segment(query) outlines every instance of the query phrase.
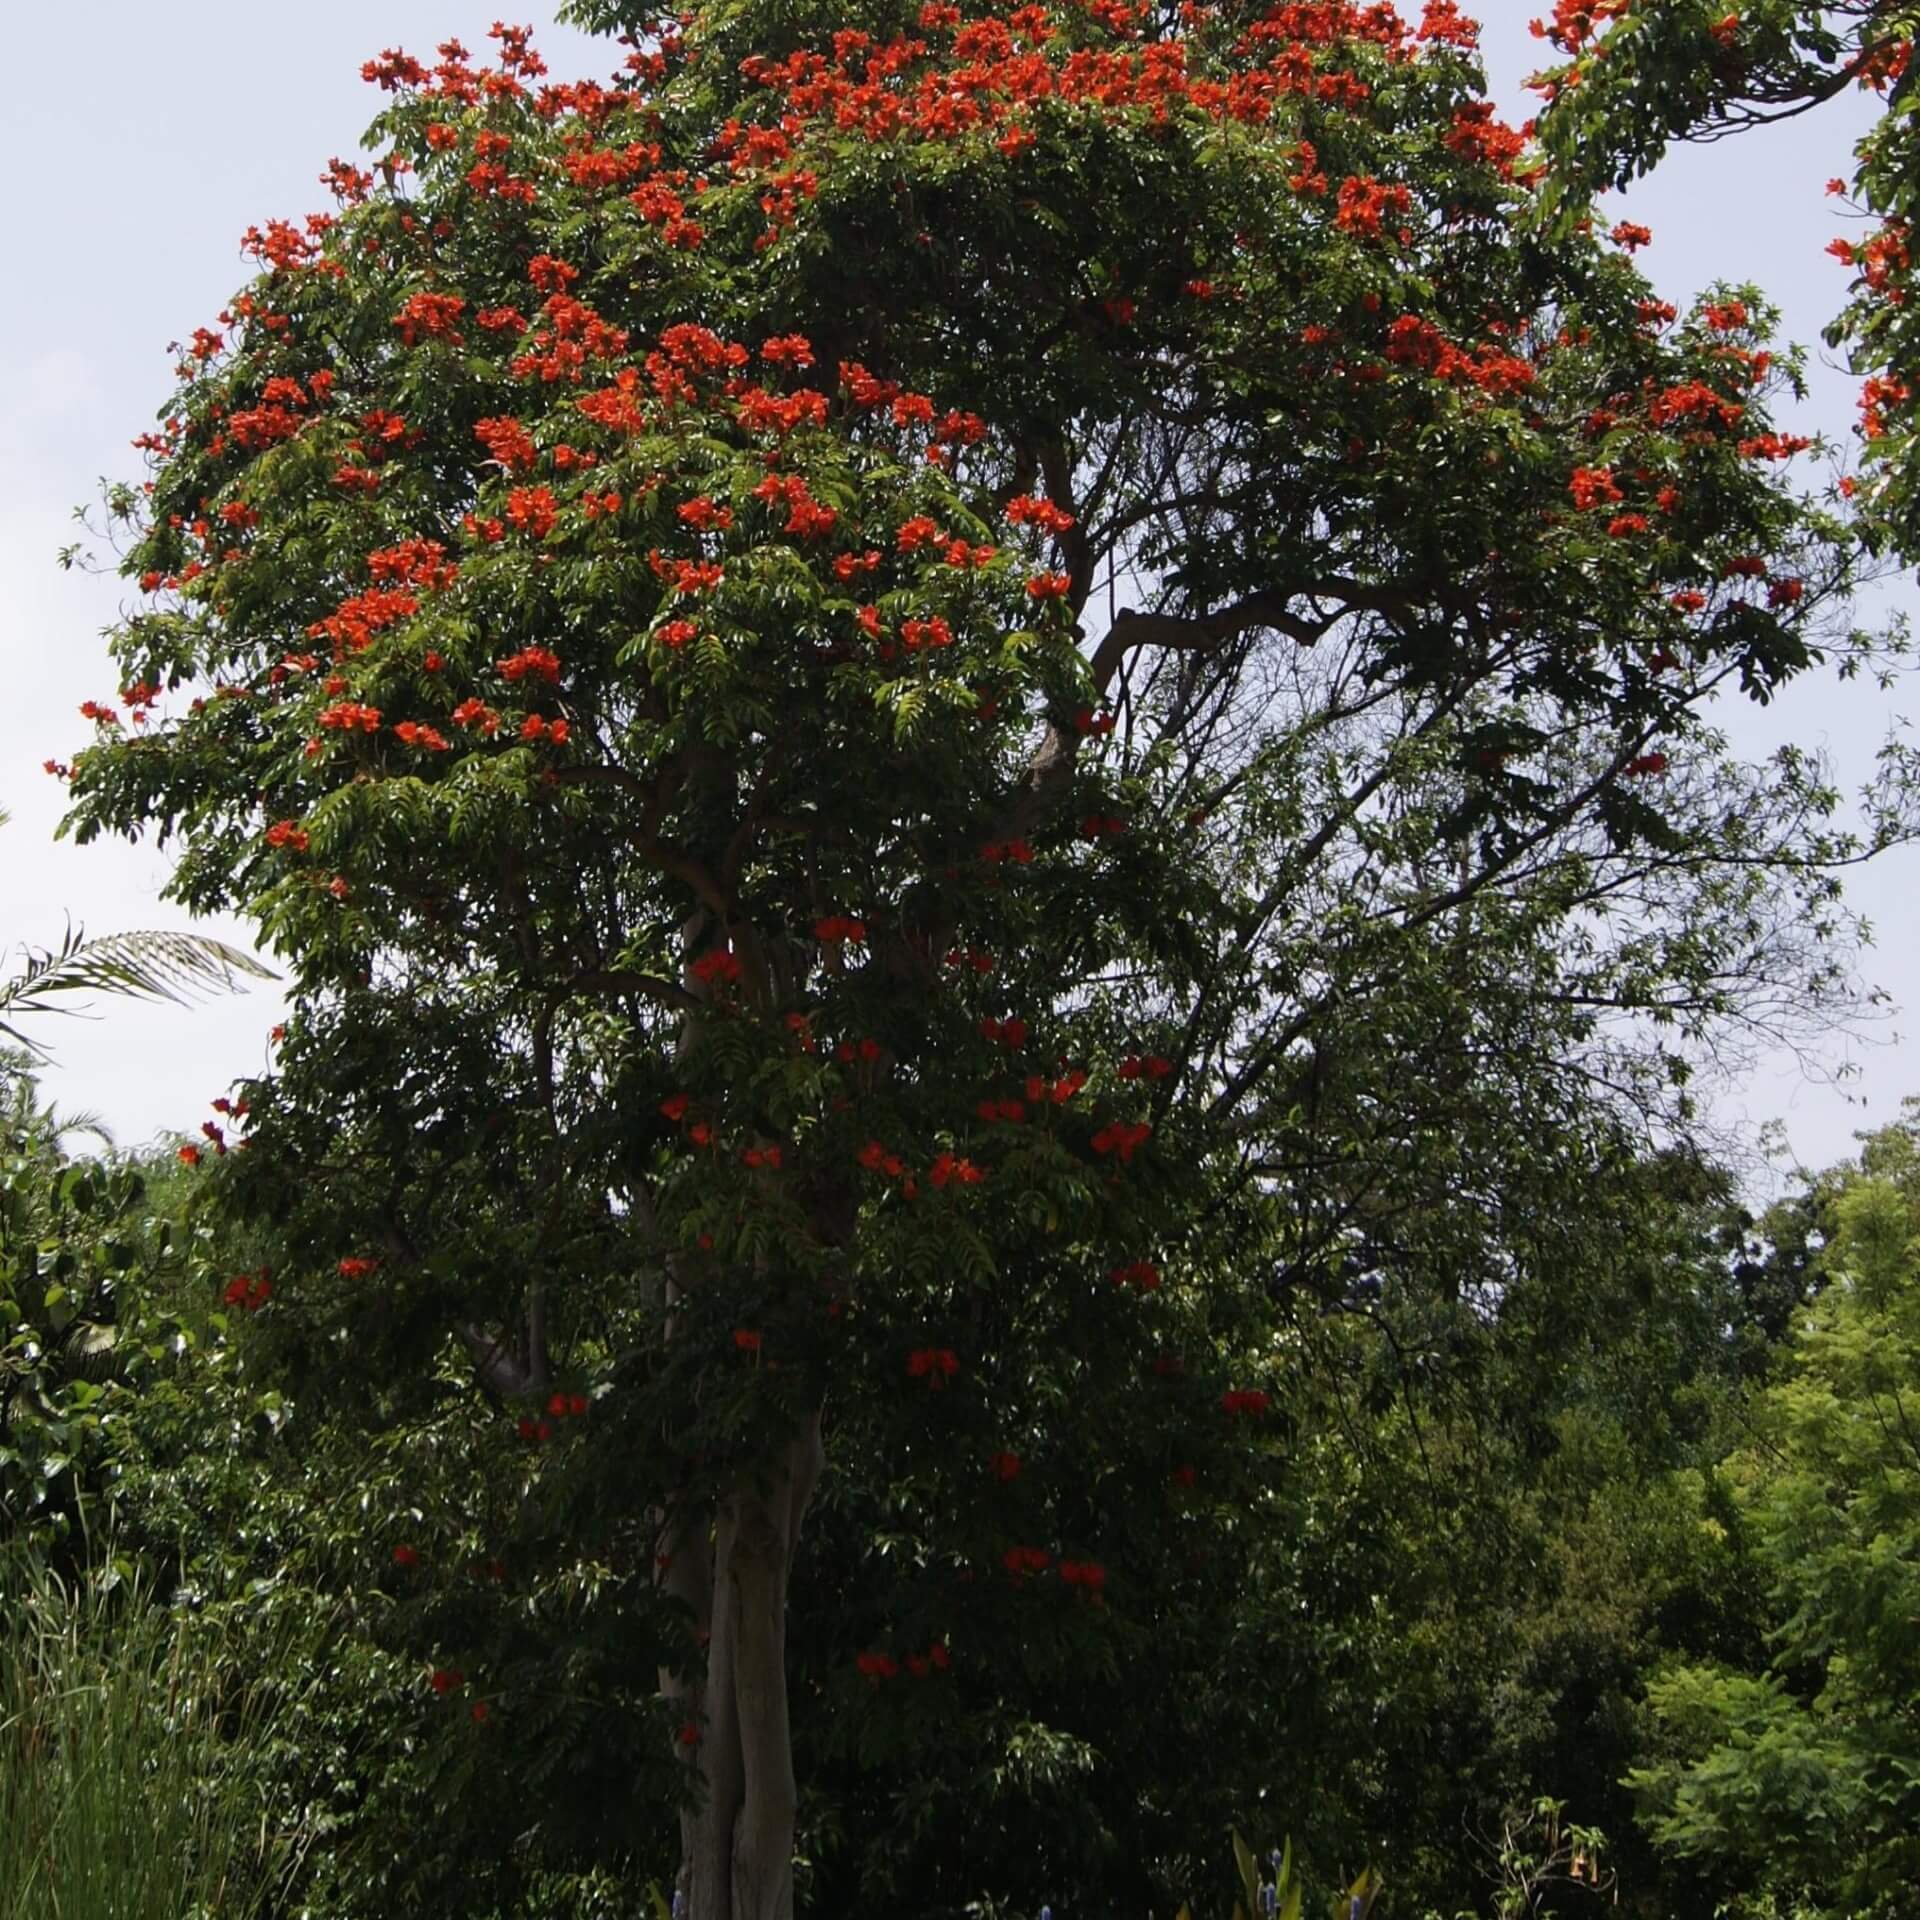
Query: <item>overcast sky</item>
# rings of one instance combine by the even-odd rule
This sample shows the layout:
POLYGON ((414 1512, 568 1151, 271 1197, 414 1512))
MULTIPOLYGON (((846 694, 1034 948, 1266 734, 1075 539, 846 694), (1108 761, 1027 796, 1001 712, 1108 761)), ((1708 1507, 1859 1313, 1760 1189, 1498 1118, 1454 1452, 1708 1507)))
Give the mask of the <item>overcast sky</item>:
MULTIPOLYGON (((237 240, 249 223, 327 205, 316 175, 333 154, 350 157, 379 96, 358 79, 361 61, 389 44, 424 54, 451 34, 479 47, 494 13, 467 0, 335 0, 325 7, 204 0, 186 13, 140 0, 95 0, 94 5, 19 8, 8 26, 17 79, 0 130, 0 164, 13 185, 0 220, 14 290, 0 309, 0 769, 0 942, 56 943, 69 916, 94 932, 184 923, 158 896, 168 865, 162 849, 54 842, 63 789, 40 769, 87 740, 79 702, 113 695, 117 680, 99 636, 121 603, 121 582, 60 572, 53 559, 102 476, 139 477, 130 442, 171 389, 169 342, 208 322, 247 276, 237 240)), ((1657 236, 1641 260, 1666 297, 1680 302, 1713 279, 1759 280, 1784 307, 1789 335, 1813 345, 1844 294, 1845 273, 1823 250, 1843 224, 1822 183, 1845 172, 1867 106, 1848 99, 1804 120, 1672 159, 1627 205, 1657 236)), ((258 1070, 281 1003, 271 987, 185 1010, 100 1002, 95 1020, 41 1020, 36 1031, 58 1053, 45 1084, 61 1106, 99 1112, 125 1144, 196 1127, 233 1078, 258 1070)), ((1717 1111, 1748 1135, 1778 1117, 1798 1158, 1817 1167, 1850 1153, 1855 1129, 1892 1120, 1920 1079, 1897 1035, 1920 1008, 1920 853, 1898 852, 1857 875, 1848 894, 1875 932, 1861 970, 1903 1009, 1867 1046, 1830 1045, 1824 1067, 1856 1060, 1861 1075, 1842 1089, 1807 1080, 1790 1058, 1764 1059, 1717 1111)), ((1774 708, 1727 715, 1741 749, 1757 756, 1789 738, 1831 752, 1844 786, 1856 786, 1907 700, 1828 681, 1796 683, 1774 708)), ((1532 109, 1520 83, 1544 51, 1525 31, 1534 7, 1504 0, 1480 8, 1492 88, 1516 121, 1532 109)), ((551 25, 545 7, 532 11, 541 47, 558 74, 609 70, 605 47, 551 25)), ((1853 421, 1853 382, 1822 364, 1804 420, 1843 437, 1853 421)), ((207 928, 245 945, 243 927, 207 928)), ((1914 604, 1910 586, 1881 604, 1914 604)))

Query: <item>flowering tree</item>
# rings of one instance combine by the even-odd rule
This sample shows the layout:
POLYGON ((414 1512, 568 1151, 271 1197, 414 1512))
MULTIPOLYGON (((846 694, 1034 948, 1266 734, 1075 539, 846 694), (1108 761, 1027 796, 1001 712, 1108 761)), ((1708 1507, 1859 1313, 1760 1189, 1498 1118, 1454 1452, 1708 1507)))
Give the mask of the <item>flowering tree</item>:
POLYGON ((1853 275, 1848 300, 1826 335, 1862 377, 1859 433, 1867 448, 1859 500, 1863 533, 1910 558, 1920 553, 1920 494, 1914 487, 1920 348, 1912 306, 1914 221, 1920 210, 1920 135, 1911 53, 1920 18, 1903 0, 1853 0, 1834 6, 1767 0, 1730 9, 1712 0, 1654 8, 1560 0, 1551 17, 1535 26, 1567 59, 1538 82, 1551 104, 1542 127, 1563 191, 1542 197, 1549 210, 1595 186, 1625 185, 1653 165, 1674 139, 1714 140, 1805 113, 1853 88, 1878 94, 1886 108, 1857 146, 1854 178, 1830 180, 1827 190, 1867 231, 1836 236, 1829 250, 1853 275))
MULTIPOLYGON (((698 6, 674 24, 583 3, 628 49, 611 81, 552 84, 523 30, 495 28, 499 58, 381 56, 372 167, 330 164, 338 210, 249 232, 260 275, 187 344, 146 484, 111 496, 144 595, 114 636, 132 728, 104 701, 70 775, 81 836, 159 822, 178 839, 177 899, 249 911, 295 972, 278 1061, 189 1152, 290 1250, 265 1311, 295 1352, 383 1410, 445 1398, 447 1342, 506 1413, 529 1489, 560 1478, 646 1592, 630 1663, 659 1666, 658 1752, 684 1763, 681 1889, 696 1920, 788 1914, 796 1804, 786 1596, 835 1423, 860 1436, 866 1540, 891 1566, 886 1618, 810 1691, 853 1723, 870 1701, 995 1699, 990 1650, 1010 1637, 1095 1673, 1179 1639, 1171 1529, 1286 1442, 1275 1331, 1300 1278, 1375 1264, 1394 1210, 1360 1166, 1490 1167, 1503 1061, 1535 1050, 1653 1113, 1687 1068, 1679 1050, 1606 1028, 1613 1011, 1687 1033, 1843 984, 1815 940, 1833 924, 1828 786, 1804 758, 1749 774, 1721 765, 1698 711, 1728 681, 1765 700, 1827 644, 1855 660, 1844 503, 1799 492, 1767 398, 1795 375, 1756 293, 1721 289, 1684 319, 1650 295, 1622 234, 1524 232, 1540 163, 1481 97, 1472 25, 1439 0, 1411 27, 1384 6, 1032 5, 1002 16, 875 1, 698 6)), ((509 1682, 446 1661, 475 1739, 516 1710, 509 1682)), ((435 1572, 412 1538, 368 1544, 396 1578, 435 1572)), ((1906 831, 1896 759, 1871 834, 1906 831)))

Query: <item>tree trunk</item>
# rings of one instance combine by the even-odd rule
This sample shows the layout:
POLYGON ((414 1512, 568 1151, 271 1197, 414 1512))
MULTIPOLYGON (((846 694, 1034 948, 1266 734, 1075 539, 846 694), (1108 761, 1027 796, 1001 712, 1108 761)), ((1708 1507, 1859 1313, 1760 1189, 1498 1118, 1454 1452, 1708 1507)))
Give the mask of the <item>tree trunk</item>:
POLYGON ((824 1459, 817 1413, 787 1447, 768 1483, 734 1489, 711 1519, 688 1517, 681 1537, 671 1542, 667 1584, 696 1606, 708 1634, 705 1685, 675 1687, 692 1716, 706 1715, 689 1757, 705 1778, 702 1805, 683 1815, 679 1886, 686 1920, 791 1920, 793 1912, 793 1851, 796 1805, 785 1661, 785 1611, 794 1549, 824 1459))

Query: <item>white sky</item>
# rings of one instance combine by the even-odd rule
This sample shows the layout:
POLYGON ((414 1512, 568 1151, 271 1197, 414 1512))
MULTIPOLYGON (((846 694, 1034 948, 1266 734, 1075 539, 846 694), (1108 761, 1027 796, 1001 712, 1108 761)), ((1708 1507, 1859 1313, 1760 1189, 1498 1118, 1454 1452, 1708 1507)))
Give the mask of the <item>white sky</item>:
MULTIPOLYGON (((358 134, 381 96, 358 80, 360 62, 390 44, 424 55, 451 34, 480 49, 495 12, 470 0, 336 0, 323 10, 246 0, 203 0, 186 14, 141 0, 96 0, 95 5, 24 7, 8 24, 16 81, 0 131, 0 175, 16 183, 0 212, 0 256, 13 262, 13 294, 0 304, 0 774, 0 943, 56 943, 70 915, 92 932, 183 924, 179 911, 158 901, 166 857, 153 847, 54 842, 63 789, 40 768, 86 741, 79 701, 112 696, 117 680, 99 636, 122 601, 121 582, 59 572, 53 554, 77 535, 72 510, 97 498, 99 477, 138 478, 131 440, 171 389, 168 343, 211 319, 248 274, 237 243, 248 224, 329 204, 316 176, 331 155, 356 158, 358 134)), ((1631 212, 1657 235, 1640 262, 1676 303, 1713 279, 1757 280, 1785 307, 1787 335, 1813 345, 1842 297, 1846 274, 1822 249, 1845 224, 1822 185, 1849 170, 1849 145, 1868 119, 1868 103, 1846 100, 1797 122, 1675 157, 1630 200, 1631 212)), ((182 1009, 100 1001, 91 1020, 44 1019, 37 1035, 58 1052, 45 1084, 61 1107, 97 1111, 125 1144, 196 1127, 231 1079, 258 1069, 280 999, 261 985, 243 996, 182 1009)), ((1829 1046, 1827 1067, 1853 1057, 1861 1074, 1844 1089, 1807 1082, 1792 1058, 1766 1058, 1716 1112, 1749 1136, 1777 1116, 1800 1160, 1819 1167, 1849 1152, 1853 1130, 1890 1121, 1919 1080, 1896 1036, 1901 1018, 1863 1047, 1829 1046)), ((1796 683, 1775 706, 1726 716, 1741 750, 1760 755, 1786 739, 1827 749, 1851 789, 1906 701, 1828 679, 1796 683)), ((1848 896, 1874 929, 1862 971, 1904 1010, 1920 1005, 1920 854, 1899 851, 1854 876, 1848 896)), ((1533 106, 1519 84, 1546 50, 1525 31, 1538 3, 1483 0, 1484 49, 1495 94, 1516 121, 1533 106)), ((520 10, 558 75, 609 70, 608 49, 552 25, 546 6, 520 10)), ((1802 427, 1844 436, 1853 418, 1853 382, 1822 364, 1802 427)), ((243 927, 207 927, 245 946, 243 927)))

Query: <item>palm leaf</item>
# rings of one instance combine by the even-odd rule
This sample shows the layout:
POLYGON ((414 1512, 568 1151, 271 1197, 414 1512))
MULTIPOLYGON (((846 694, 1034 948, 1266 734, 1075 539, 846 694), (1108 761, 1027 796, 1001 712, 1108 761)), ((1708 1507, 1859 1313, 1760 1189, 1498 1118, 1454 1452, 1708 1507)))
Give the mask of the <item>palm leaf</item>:
POLYGON ((243 991, 245 978, 273 980, 279 976, 253 957, 212 937, 168 931, 132 931, 87 939, 78 928, 70 928, 59 949, 28 950, 24 971, 0 985, 0 1035, 43 1055, 44 1050, 10 1023, 20 1015, 78 1011, 55 1003, 58 997, 104 993, 165 1000, 184 1005, 202 993, 243 991))

